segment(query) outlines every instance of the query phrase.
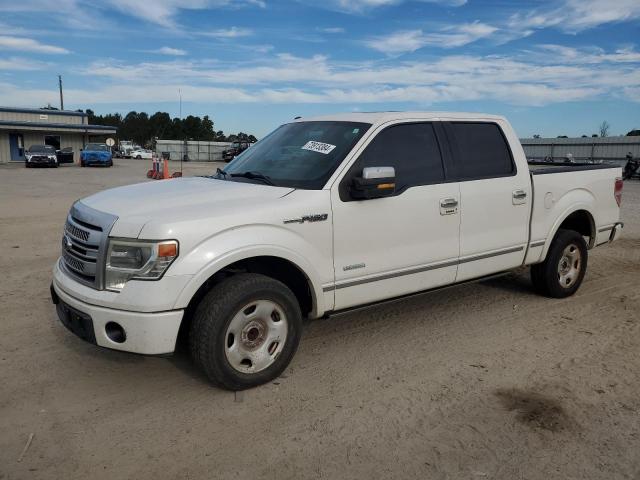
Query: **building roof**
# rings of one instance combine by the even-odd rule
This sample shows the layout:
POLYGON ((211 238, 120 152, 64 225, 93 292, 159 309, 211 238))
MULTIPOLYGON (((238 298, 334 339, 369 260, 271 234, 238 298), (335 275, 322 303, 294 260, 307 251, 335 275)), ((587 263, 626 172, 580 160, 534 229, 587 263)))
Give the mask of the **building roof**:
POLYGON ((610 137, 587 137, 565 138, 526 138, 520 139, 522 144, 531 145, 579 145, 581 144, 590 145, 594 144, 599 145, 609 145, 632 144, 636 144, 640 143, 640 137, 636 136, 614 136, 610 137))
POLYGON ((28 108, 12 107, 0 106, 0 112, 21 113, 49 114, 53 115, 78 116, 86 117, 88 115, 83 112, 72 111, 68 110, 61 110, 37 108, 28 108))
POLYGON ((0 130, 19 130, 42 131, 60 131, 78 133, 115 134, 117 131, 117 127, 110 126, 83 124, 69 124, 59 123, 39 122, 17 121, 0 121, 0 130))

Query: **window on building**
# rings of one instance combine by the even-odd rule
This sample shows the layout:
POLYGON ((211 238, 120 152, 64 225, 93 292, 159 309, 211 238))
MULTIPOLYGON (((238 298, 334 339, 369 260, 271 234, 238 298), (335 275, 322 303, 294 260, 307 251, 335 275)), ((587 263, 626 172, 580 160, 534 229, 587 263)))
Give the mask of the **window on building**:
POLYGON ((57 150, 59 150, 61 145, 61 140, 59 135, 45 135, 44 141, 45 145, 48 145, 53 147, 57 150))

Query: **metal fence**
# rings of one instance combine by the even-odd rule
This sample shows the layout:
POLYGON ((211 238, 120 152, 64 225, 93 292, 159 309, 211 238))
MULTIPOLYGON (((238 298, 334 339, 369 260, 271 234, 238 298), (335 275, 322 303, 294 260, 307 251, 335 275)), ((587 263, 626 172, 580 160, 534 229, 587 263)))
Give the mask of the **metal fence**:
POLYGON ((189 161, 222 161, 222 151, 230 146, 231 142, 188 141, 172 140, 157 140, 155 150, 156 153, 160 158, 164 152, 169 152, 169 160, 179 160, 181 159, 189 161))
POLYGON ((620 137, 598 137, 576 138, 526 138, 521 140, 527 158, 531 160, 548 159, 563 160, 570 154, 577 161, 608 161, 623 164, 629 151, 634 158, 640 158, 640 136, 622 136, 620 137))

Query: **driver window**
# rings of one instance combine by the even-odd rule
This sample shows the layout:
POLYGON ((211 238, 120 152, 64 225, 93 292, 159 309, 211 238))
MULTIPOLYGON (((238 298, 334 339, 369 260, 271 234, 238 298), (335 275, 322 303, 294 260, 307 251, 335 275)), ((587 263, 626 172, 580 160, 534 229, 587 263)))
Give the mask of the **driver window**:
POLYGON ((413 186, 434 184, 444 182, 443 164, 439 147, 433 127, 431 123, 412 123, 395 125, 387 128, 378 134, 365 149, 353 166, 341 184, 341 198, 345 200, 344 194, 351 184, 353 178, 361 175, 364 168, 387 166, 394 167, 396 176, 396 195, 413 186))

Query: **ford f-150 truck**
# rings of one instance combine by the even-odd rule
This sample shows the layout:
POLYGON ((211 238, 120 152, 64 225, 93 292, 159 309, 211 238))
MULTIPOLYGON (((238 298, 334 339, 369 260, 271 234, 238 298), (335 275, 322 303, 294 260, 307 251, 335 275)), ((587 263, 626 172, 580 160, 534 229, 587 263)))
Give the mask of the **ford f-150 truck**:
POLYGON ((184 332, 194 362, 216 384, 235 391, 273 380, 288 366, 299 344, 303 318, 313 319, 357 307, 500 274, 530 264, 532 284, 544 296, 559 298, 571 295, 579 288, 587 268, 588 250, 615 240, 620 234, 621 168, 608 165, 529 165, 514 130, 503 117, 482 114, 388 113, 356 113, 296 120, 281 126, 212 176, 152 182, 110 189, 77 201, 68 214, 62 239, 62 257, 55 263, 51 292, 61 322, 81 338, 103 347, 144 354, 173 353, 179 332, 184 332))

